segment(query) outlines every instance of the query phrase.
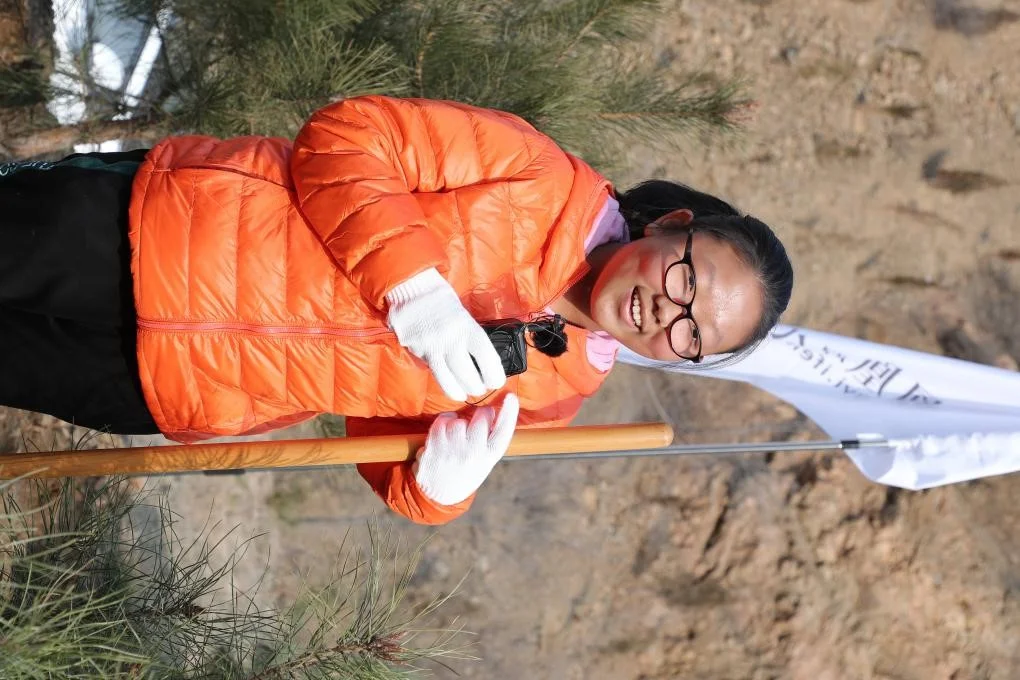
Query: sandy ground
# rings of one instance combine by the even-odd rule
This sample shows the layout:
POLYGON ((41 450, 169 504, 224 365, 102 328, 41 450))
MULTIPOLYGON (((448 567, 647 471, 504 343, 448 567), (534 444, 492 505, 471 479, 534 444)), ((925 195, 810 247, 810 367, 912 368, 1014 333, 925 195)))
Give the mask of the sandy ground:
MULTIPOLYGON (((1020 672, 1020 476, 919 493, 899 492, 866 482, 845 458, 800 453, 792 456, 506 463, 494 472, 469 515, 435 532, 397 521, 393 529, 412 544, 431 534, 411 598, 420 602, 468 577, 436 623, 458 621, 476 634, 480 662, 455 665, 468 678, 903 680, 1014 679, 1020 672)), ((649 58, 664 59, 680 72, 695 65, 748 77, 759 106, 744 138, 726 148, 692 148, 681 157, 634 153, 632 181, 653 174, 675 177, 724 196, 777 227, 794 256, 798 280, 789 323, 1015 368, 1020 355, 1020 191, 1020 2, 963 0, 686 0, 673 3, 648 42, 649 58)), ((235 529, 236 540, 258 534, 240 567, 239 581, 252 583, 263 564, 270 566, 262 597, 288 603, 299 583, 325 579, 336 545, 352 527, 357 538, 381 506, 352 470, 150 480, 168 489, 186 530, 211 520, 235 529)), ((621 422, 669 417, 685 442, 820 436, 794 409, 748 387, 621 368, 584 411, 582 422, 621 422)), ((48 437, 48 422, 34 418, 28 435, 48 437)), ((6 413, 5 424, 17 434, 20 414, 6 413)))

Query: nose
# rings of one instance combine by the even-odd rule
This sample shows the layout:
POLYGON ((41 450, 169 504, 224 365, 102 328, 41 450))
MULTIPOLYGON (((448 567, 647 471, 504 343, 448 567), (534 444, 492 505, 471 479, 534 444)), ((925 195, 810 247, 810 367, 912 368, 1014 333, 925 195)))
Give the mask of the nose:
POLYGON ((666 328, 676 320, 687 316, 687 312, 685 308, 677 304, 665 295, 660 294, 653 296, 653 315, 657 324, 662 328, 666 328))

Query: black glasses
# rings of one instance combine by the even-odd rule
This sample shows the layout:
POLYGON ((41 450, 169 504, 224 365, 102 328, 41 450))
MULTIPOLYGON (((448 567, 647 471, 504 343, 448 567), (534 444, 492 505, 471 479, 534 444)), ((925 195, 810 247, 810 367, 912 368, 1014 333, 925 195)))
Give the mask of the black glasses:
POLYGON ((702 348, 700 330, 692 315, 692 308, 696 291, 696 277, 691 258, 691 254, 694 230, 690 229, 682 260, 670 264, 665 271, 663 281, 663 291, 670 301, 684 310, 684 315, 674 319, 667 328, 667 337, 671 349, 678 357, 698 364, 702 359, 702 348), (678 347, 684 350, 679 352, 678 347))

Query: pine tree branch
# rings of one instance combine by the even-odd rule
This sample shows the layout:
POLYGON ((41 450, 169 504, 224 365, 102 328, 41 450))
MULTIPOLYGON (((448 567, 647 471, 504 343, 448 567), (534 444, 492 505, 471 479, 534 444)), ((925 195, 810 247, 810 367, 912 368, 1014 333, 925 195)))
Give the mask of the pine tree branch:
POLYGON ((588 20, 568 43, 554 61, 554 66, 560 66, 573 50, 604 15, 609 12, 607 4, 596 10, 588 20))
POLYGON ((289 661, 270 667, 248 678, 247 680, 275 680, 279 678, 292 677, 293 672, 309 669, 329 662, 328 656, 343 657, 362 655, 390 664, 400 663, 401 655, 407 651, 400 643, 405 634, 398 631, 366 641, 360 641, 349 643, 340 643, 329 648, 311 651, 289 661))
MULTIPOLYGON (((602 121, 616 122, 627 121, 644 122, 658 120, 666 123, 678 117, 675 111, 661 110, 657 111, 653 110, 647 111, 609 112, 594 113, 591 117, 602 121)), ((717 114, 722 117, 724 123, 729 117, 725 113, 717 114)), ((689 122, 695 122, 693 119, 689 122)))
POLYGON ((419 96, 424 97, 425 89, 423 71, 423 66, 426 53, 435 37, 435 29, 430 29, 425 36, 421 46, 416 55, 415 64, 415 75, 419 96))
POLYGON ((612 121, 629 120, 643 120, 668 117, 671 113, 660 111, 633 111, 631 112, 609 112, 597 113, 592 117, 602 120, 612 121))

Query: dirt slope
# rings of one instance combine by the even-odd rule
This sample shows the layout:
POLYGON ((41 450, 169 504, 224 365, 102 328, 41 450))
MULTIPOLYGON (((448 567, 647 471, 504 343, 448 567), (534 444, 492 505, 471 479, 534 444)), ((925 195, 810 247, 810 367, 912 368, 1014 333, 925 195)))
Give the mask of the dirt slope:
MULTIPOLYGON (((798 455, 717 459, 509 463, 498 468, 469 515, 435 533, 417 579, 415 597, 422 600, 471 571, 459 597, 443 612, 477 633, 481 663, 457 665, 463 677, 508 680, 521 678, 887 680, 1020 678, 1020 476, 921 493, 897 492, 868 483, 842 457, 798 455)), ((760 107, 744 139, 723 150, 696 148, 680 158, 635 151, 633 178, 662 173, 718 193, 776 226, 794 254, 799 284, 788 321, 830 331, 1011 366, 1020 358, 1020 191, 1020 4, 1014 0, 961 2, 942 0, 687 0, 674 3, 648 41, 649 58, 669 60, 680 71, 694 64, 748 76, 760 107)), ((352 470, 331 473, 250 474, 234 478, 187 477, 172 481, 176 505, 196 527, 211 516, 245 535, 269 532, 249 549, 242 581, 268 560, 271 570, 264 596, 286 602, 301 579, 324 579, 333 545, 380 507, 352 470)), ((747 387, 621 368, 583 415, 585 423, 670 418, 688 441, 819 436, 793 409, 747 387)), ((412 542, 431 532, 399 523, 398 531, 412 542)))

